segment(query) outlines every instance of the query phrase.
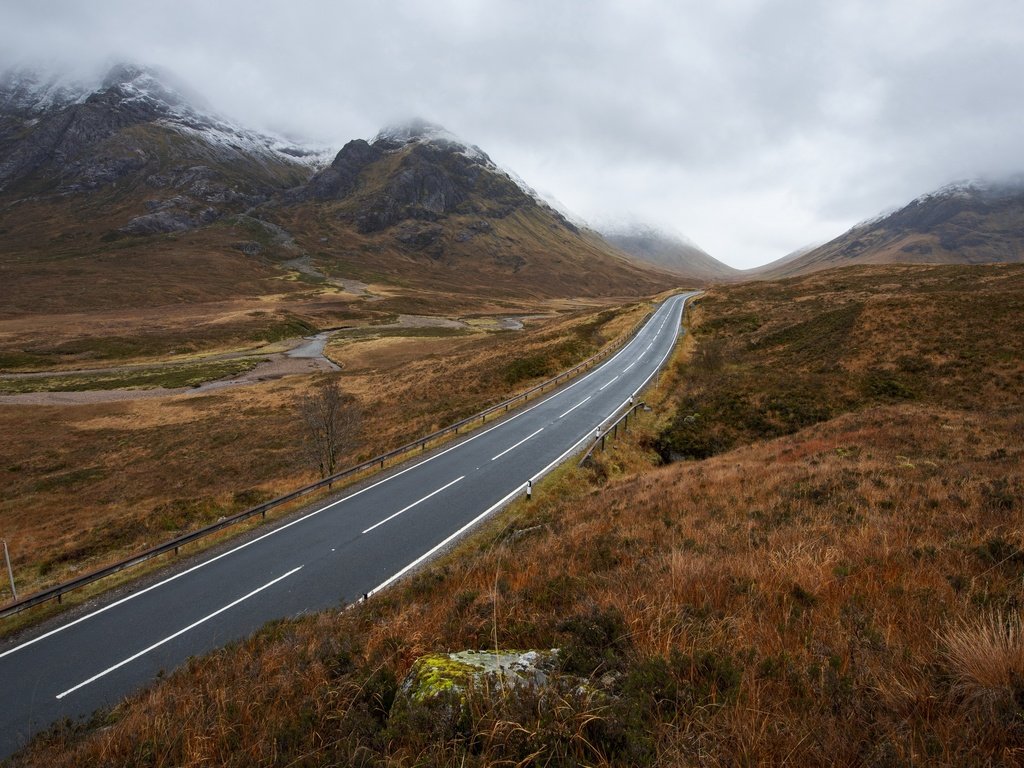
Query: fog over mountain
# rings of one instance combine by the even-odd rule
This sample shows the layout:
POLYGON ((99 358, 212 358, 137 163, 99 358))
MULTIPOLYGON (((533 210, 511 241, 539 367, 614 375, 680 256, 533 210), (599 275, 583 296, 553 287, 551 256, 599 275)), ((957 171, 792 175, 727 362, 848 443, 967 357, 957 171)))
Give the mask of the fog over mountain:
POLYGON ((717 4, 690 2, 589 2, 496 4, 451 0, 429 3, 259 2, 140 4, 114 0, 100 4, 57 1, 5 4, 0 33, 0 69, 23 63, 58 65, 73 79, 87 79, 122 59, 169 70, 227 117, 271 134, 338 149, 353 138, 372 138, 380 127, 418 114, 480 144, 500 167, 512 168, 542 195, 589 221, 622 216, 685 233, 715 257, 737 268, 761 265, 809 242, 824 242, 863 219, 954 180, 1007 175, 1024 169, 1024 144, 1018 140, 1024 105, 1024 4, 1011 0, 977 3, 949 0, 824 4, 803 0, 717 4))

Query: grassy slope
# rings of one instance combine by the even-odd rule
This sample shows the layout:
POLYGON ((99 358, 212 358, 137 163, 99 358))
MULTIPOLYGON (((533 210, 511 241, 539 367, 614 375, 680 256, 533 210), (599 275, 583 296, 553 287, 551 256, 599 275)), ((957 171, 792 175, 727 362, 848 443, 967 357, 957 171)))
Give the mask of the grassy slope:
POLYGON ((246 642, 198 660, 93 724, 110 726, 89 735, 61 729, 40 740, 19 763, 57 765, 443 764, 482 765, 500 761, 560 764, 1013 764, 1024 750, 1024 644, 1019 617, 1024 559, 1019 521, 1023 488, 1021 313, 1004 311, 1024 297, 1024 269, 986 268, 857 269, 785 282, 717 289, 701 302, 689 361, 665 379, 688 382, 675 390, 683 420, 714 400, 711 376, 729 383, 731 408, 707 408, 712 456, 634 475, 621 472, 642 463, 643 445, 664 445, 679 429, 649 430, 646 440, 602 461, 597 471, 566 470, 528 506, 521 505, 474 538, 460 552, 355 610, 276 623, 246 642), (439 704, 389 712, 404 674, 419 653, 494 646, 563 648, 563 672, 592 679, 582 691, 571 681, 544 694, 470 695, 462 718, 439 704), (765 403, 788 388, 765 375, 784 363, 793 384, 812 374, 817 386, 798 389, 798 418, 765 403), (820 321, 829 343, 817 343, 807 329, 820 321))

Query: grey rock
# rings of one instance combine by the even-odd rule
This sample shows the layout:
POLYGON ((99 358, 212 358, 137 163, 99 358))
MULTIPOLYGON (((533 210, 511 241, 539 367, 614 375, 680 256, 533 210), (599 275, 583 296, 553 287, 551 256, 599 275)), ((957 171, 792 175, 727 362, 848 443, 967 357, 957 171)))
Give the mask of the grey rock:
POLYGON ((135 235, 146 235, 193 230, 198 225, 187 213, 179 212, 161 211, 155 213, 147 214, 134 218, 118 231, 124 234, 135 235))

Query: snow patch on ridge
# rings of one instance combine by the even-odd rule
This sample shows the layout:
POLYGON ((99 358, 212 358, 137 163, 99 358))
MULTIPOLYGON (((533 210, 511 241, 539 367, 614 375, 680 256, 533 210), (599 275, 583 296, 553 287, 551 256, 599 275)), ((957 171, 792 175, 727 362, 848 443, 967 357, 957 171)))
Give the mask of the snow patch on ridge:
POLYGON ((15 68, 0 75, 0 111, 21 115, 27 120, 36 119, 44 113, 97 99, 115 98, 124 106, 140 105, 150 109, 158 116, 157 123, 202 140, 213 146, 262 155, 277 160, 283 159, 317 168, 329 163, 332 153, 326 148, 301 146, 275 135, 247 129, 219 115, 206 105, 203 99, 168 74, 152 68, 122 63, 109 68, 105 73, 91 79, 44 73, 28 67, 15 68))
POLYGON ((453 133, 442 126, 420 118, 415 118, 410 120, 393 124, 385 127, 372 139, 371 144, 381 143, 398 147, 416 143, 436 146, 441 149, 458 153, 494 172, 503 175, 511 181, 526 195, 542 206, 548 208, 577 227, 588 227, 586 223, 570 212, 556 199, 539 193, 529 185, 515 172, 496 163, 478 146, 469 144, 453 133))

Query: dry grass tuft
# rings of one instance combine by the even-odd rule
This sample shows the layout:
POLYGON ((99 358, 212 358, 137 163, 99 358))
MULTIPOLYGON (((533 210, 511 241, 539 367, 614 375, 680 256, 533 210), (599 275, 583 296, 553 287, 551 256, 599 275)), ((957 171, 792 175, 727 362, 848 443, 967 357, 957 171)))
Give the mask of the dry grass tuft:
POLYGON ((1019 613, 1005 615, 1000 611, 994 611, 972 622, 962 621, 941 633, 944 655, 954 680, 953 690, 962 697, 967 704, 979 706, 988 710, 1002 710, 1024 704, 1024 624, 1019 613))

